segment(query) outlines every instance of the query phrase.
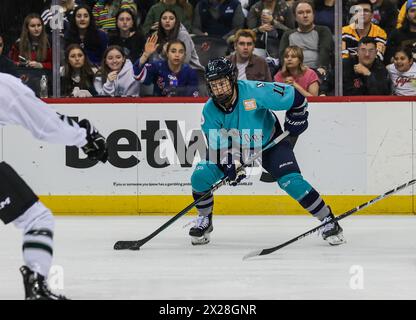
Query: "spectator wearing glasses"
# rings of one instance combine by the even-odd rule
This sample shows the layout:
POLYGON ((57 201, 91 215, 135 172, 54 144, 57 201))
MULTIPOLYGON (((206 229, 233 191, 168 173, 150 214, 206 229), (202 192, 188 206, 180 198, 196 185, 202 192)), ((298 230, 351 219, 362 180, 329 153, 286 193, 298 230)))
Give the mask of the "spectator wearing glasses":
POLYGON ((343 60, 343 95, 348 96, 385 95, 391 95, 391 84, 388 72, 384 65, 377 57, 377 43, 373 37, 363 37, 358 44, 357 53, 358 54, 343 60))

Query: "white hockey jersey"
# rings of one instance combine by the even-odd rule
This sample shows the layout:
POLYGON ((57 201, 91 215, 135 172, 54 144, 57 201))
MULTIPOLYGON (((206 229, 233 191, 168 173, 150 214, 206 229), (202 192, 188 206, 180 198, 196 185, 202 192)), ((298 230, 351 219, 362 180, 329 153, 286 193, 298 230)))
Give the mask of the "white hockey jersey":
POLYGON ((69 146, 83 147, 87 142, 86 137, 86 130, 82 128, 74 121, 70 121, 65 117, 61 117, 51 108, 41 100, 36 97, 34 93, 17 78, 7 74, 0 73, 0 126, 9 124, 20 125, 30 131, 35 138, 46 142, 63 144, 69 146))

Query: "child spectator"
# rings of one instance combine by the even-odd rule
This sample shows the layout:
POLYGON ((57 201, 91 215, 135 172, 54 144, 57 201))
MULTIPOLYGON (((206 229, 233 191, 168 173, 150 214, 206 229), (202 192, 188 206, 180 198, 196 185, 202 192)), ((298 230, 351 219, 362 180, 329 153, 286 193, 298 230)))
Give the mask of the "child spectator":
POLYGON ((111 45, 117 45, 123 48, 124 51, 127 58, 134 63, 141 55, 143 51, 145 42, 145 37, 137 29, 135 25, 136 18, 133 12, 129 9, 121 9, 116 16, 116 34, 110 38, 109 43, 111 45))
POLYGON ((66 48, 69 44, 78 43, 84 49, 91 63, 95 66, 99 66, 102 60, 103 54, 108 45, 108 38, 107 34, 96 27, 95 20, 88 6, 80 5, 74 10, 74 14, 71 20, 70 27, 65 36, 66 48))
POLYGON ((30 68, 43 69, 52 70, 52 52, 42 19, 37 13, 33 13, 28 15, 27 15, 24 21, 20 37, 13 46, 10 52, 10 57, 16 64, 30 68))
POLYGON ((159 53, 158 59, 164 58, 167 51, 166 50, 167 43, 173 40, 181 40, 185 45, 186 50, 184 63, 189 64, 193 69, 197 69, 204 70, 204 68, 201 64, 197 53, 195 47, 194 43, 188 31, 178 19, 175 12, 169 9, 164 10, 159 19, 158 32, 157 30, 158 40, 158 44, 159 44, 157 52, 159 53))
POLYGON ((95 88, 99 95, 114 96, 139 96, 140 85, 139 82, 135 81, 133 71, 133 65, 131 61, 126 58, 124 51, 120 46, 109 46, 105 52, 101 67, 98 72, 95 81, 95 88))
POLYGON ((285 49, 283 61, 283 65, 282 70, 277 73, 274 78, 275 81, 289 84, 294 86, 302 95, 307 96, 317 96, 319 92, 319 79, 316 73, 310 68, 303 64, 304 57, 303 55, 303 51, 300 47, 296 46, 290 46, 285 49))
POLYGON ((157 35, 153 35, 146 41, 145 50, 142 56, 136 63, 134 67, 134 73, 137 80, 146 85, 154 84, 154 96, 191 96, 195 97, 199 96, 198 87, 198 77, 196 71, 192 69, 189 65, 184 63, 185 55, 185 44, 179 40, 170 41, 167 45, 167 60, 160 60, 149 63, 146 63, 148 57, 154 53, 158 47, 157 40, 157 35))
POLYGON ((397 49, 394 55, 394 63, 389 65, 386 67, 389 73, 392 82, 393 90, 393 94, 399 96, 416 96, 416 64, 414 61, 411 47, 401 47, 397 49))
POLYGON ((97 70, 92 67, 84 51, 79 44, 70 44, 65 51, 65 60, 64 65, 61 69, 61 95, 65 97, 85 97, 96 96, 97 93, 94 87, 94 77, 97 70))
POLYGON ((92 12, 95 19, 97 27, 107 33, 111 36, 116 30, 116 16, 117 12, 121 9, 129 9, 136 14, 137 12, 137 6, 133 0, 98 0, 94 6, 92 12))

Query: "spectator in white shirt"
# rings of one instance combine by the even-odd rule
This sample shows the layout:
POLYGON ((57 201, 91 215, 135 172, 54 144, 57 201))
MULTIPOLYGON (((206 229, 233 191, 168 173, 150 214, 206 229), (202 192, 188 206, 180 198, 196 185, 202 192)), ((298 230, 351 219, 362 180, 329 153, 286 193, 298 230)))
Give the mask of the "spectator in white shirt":
POLYGON ((393 94, 399 96, 416 96, 416 64, 413 58, 411 47, 407 46, 398 48, 394 55, 394 62, 386 67, 389 73, 392 82, 393 94))

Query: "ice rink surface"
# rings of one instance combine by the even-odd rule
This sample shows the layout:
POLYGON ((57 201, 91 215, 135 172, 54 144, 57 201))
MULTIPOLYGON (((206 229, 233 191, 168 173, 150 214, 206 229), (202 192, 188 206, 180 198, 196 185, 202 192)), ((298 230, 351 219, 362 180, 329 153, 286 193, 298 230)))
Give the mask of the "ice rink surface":
MULTIPOLYGON (((304 299, 416 299, 416 216, 351 216, 341 221, 347 243, 333 248, 315 234, 294 243, 272 254, 243 261, 242 257, 250 251, 274 246, 284 242, 316 226, 317 222, 310 216, 214 216, 214 227, 211 243, 205 246, 192 246, 188 234, 189 227, 182 227, 194 217, 186 215, 150 241, 139 251, 113 251, 113 245, 118 240, 133 240, 147 236, 170 218, 166 216, 147 216, 143 217, 56 217, 54 265, 64 274, 56 283, 65 287, 62 292, 72 299, 169 299, 229 299, 233 300, 304 299)), ((18 268, 22 265, 21 250, 21 233, 13 226, 0 225, 0 299, 22 299, 24 290, 18 268)))

